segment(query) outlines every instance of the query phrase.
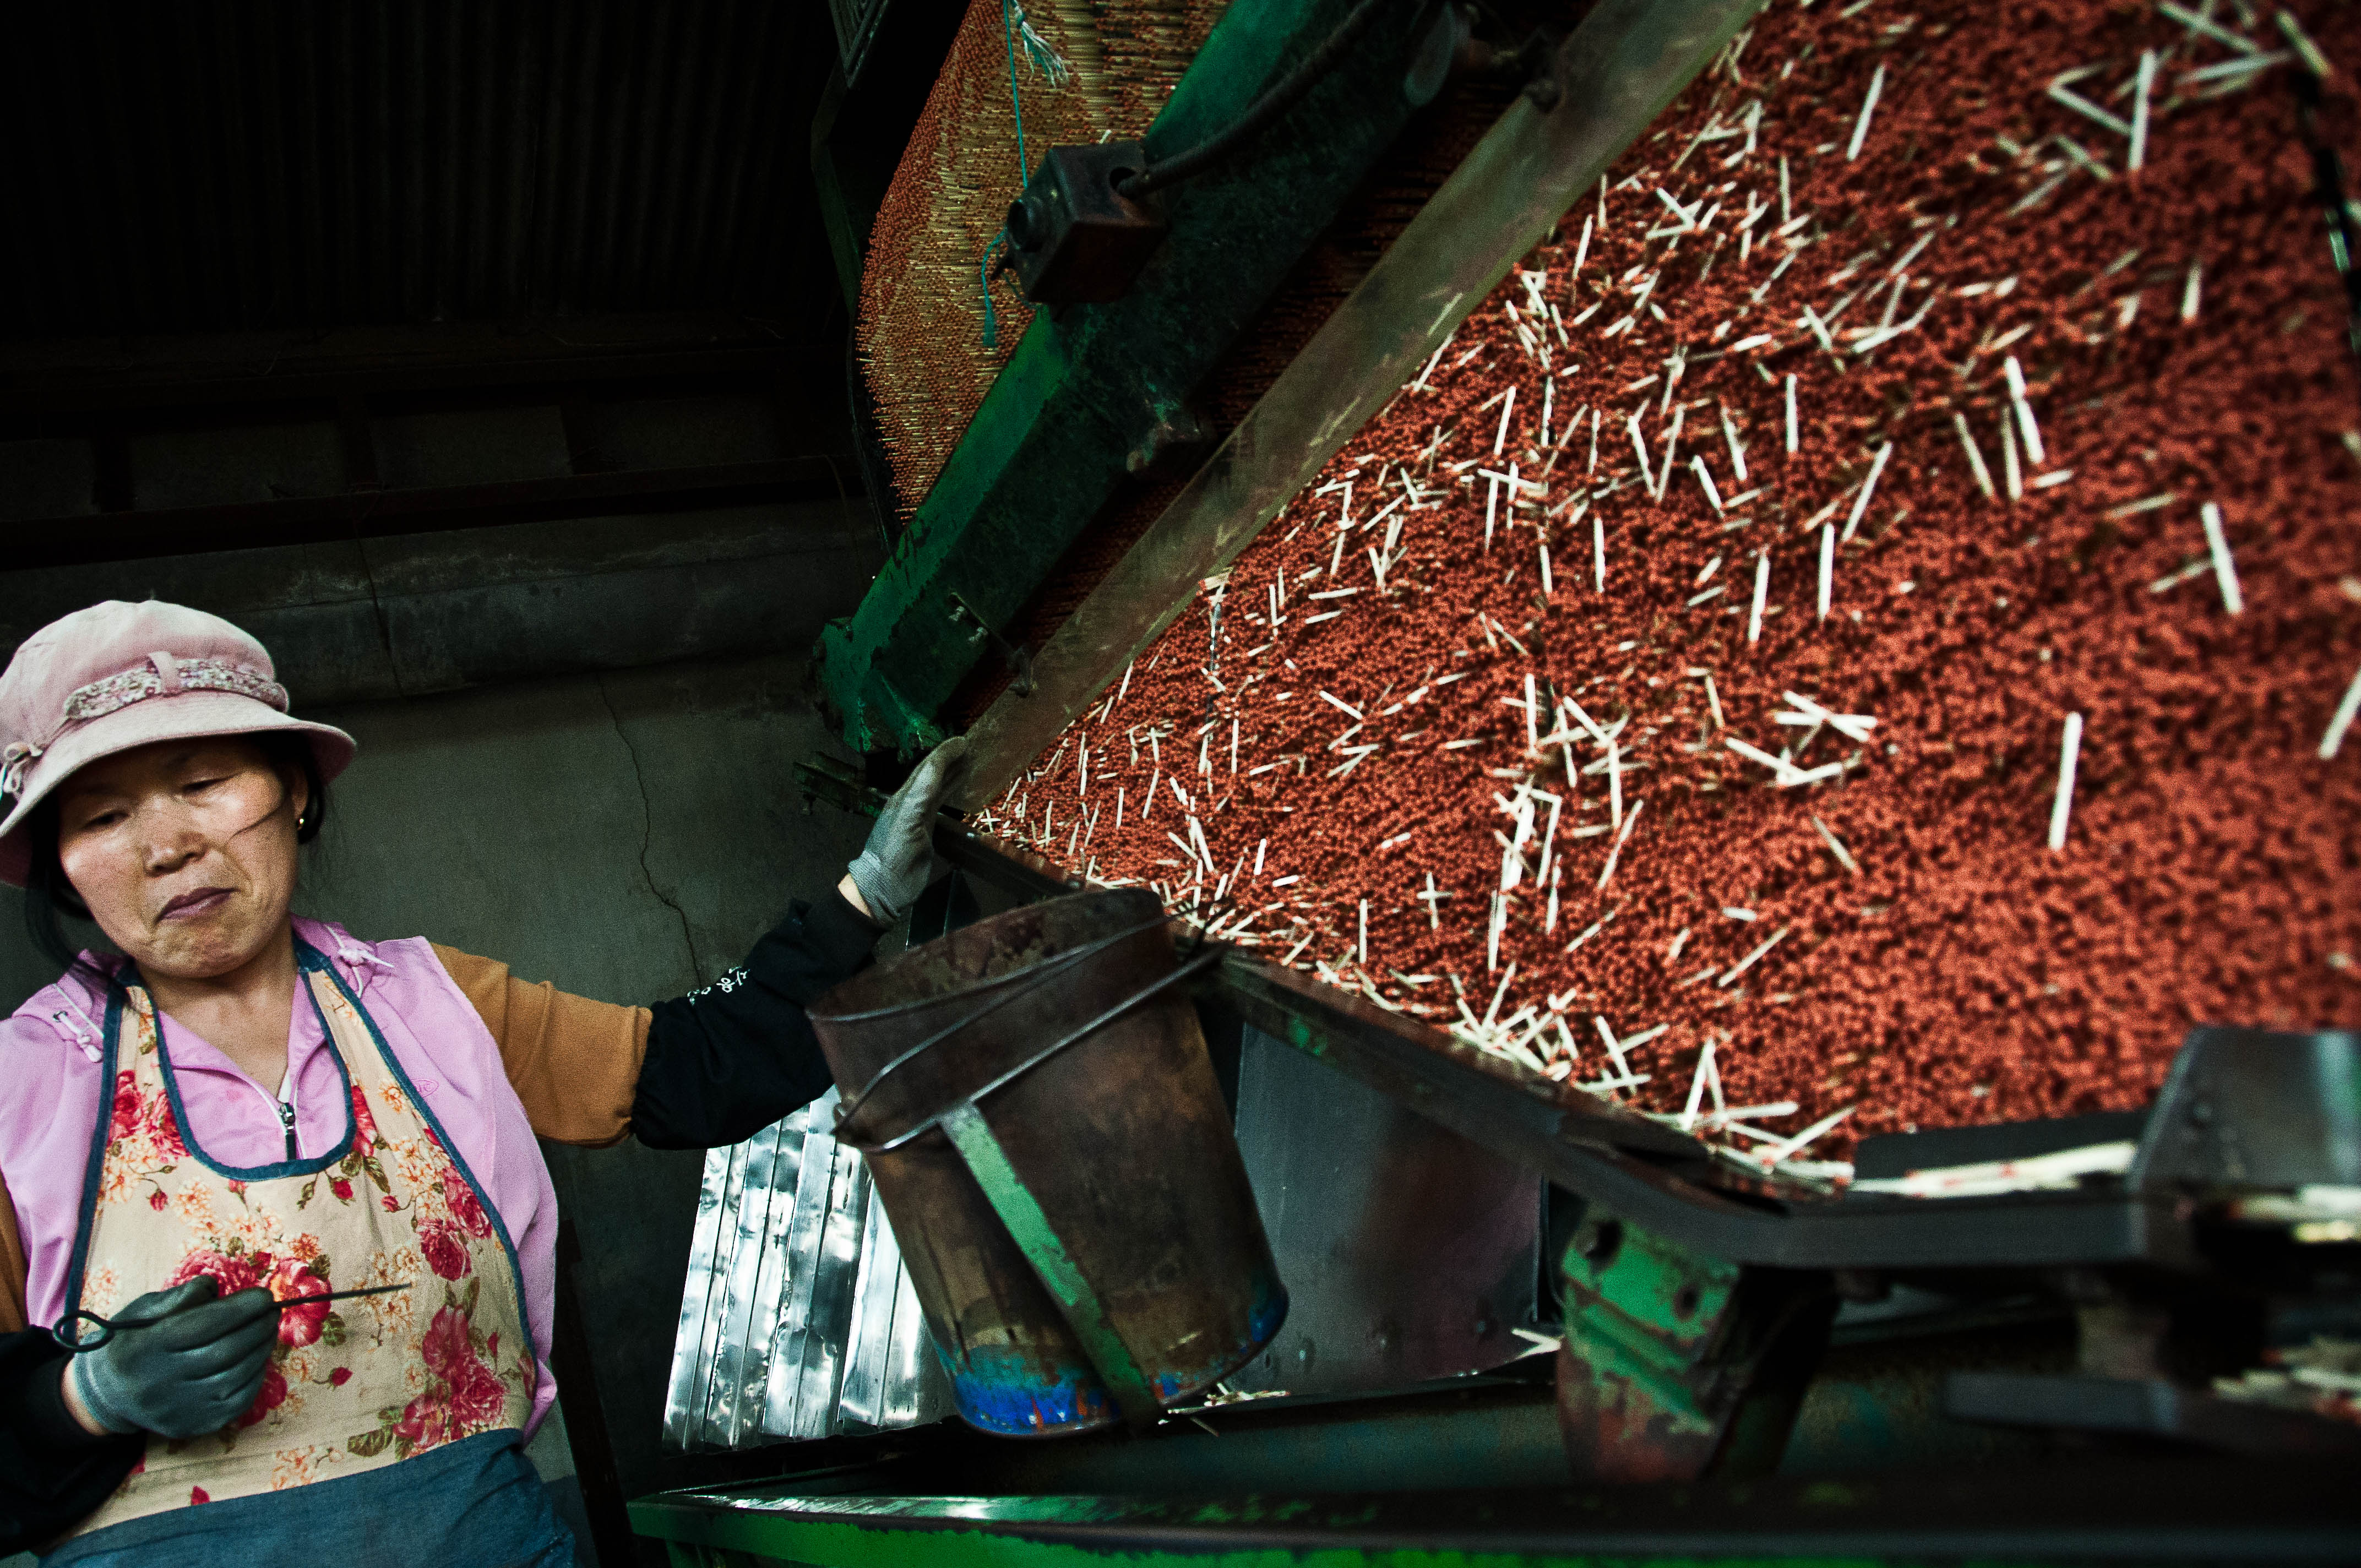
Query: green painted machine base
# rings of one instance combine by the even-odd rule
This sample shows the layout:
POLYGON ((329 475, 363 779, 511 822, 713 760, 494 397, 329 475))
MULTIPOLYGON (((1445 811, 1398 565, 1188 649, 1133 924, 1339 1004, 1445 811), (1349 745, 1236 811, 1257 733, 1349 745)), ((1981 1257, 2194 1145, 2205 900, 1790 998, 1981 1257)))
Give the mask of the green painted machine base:
POLYGON ((708 1568, 800 1564, 807 1568, 1750 1568, 1760 1565, 2026 1564, 2352 1562, 2361 1521, 2335 1476, 2146 1464, 2128 1471, 1962 1472, 1885 1481, 1739 1486, 1359 1496, 1263 1494, 1195 1500, 1093 1495, 990 1497, 864 1494, 806 1495, 748 1487, 730 1495, 671 1493, 632 1504, 634 1527, 668 1545, 673 1563, 708 1568))

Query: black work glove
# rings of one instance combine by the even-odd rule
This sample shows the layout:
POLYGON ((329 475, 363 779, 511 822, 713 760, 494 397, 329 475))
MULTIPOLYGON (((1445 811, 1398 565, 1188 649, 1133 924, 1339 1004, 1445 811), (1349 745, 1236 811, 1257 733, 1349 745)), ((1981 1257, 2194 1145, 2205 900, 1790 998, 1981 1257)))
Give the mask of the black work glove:
POLYGON ((969 743, 964 737, 953 737, 934 749, 887 802, 861 853, 847 869, 873 920, 890 926, 906 912, 932 879, 936 869, 930 836, 940 804, 964 773, 969 743))
POLYGON ((104 1345, 74 1354, 69 1373, 73 1392, 91 1414, 111 1431, 146 1431, 173 1440, 202 1435, 227 1427, 251 1407, 259 1391, 279 1324, 278 1306, 269 1291, 255 1287, 216 1300, 217 1284, 211 1277, 200 1276, 175 1287, 137 1297, 117 1314, 126 1322, 159 1320, 147 1326, 118 1328, 104 1345))

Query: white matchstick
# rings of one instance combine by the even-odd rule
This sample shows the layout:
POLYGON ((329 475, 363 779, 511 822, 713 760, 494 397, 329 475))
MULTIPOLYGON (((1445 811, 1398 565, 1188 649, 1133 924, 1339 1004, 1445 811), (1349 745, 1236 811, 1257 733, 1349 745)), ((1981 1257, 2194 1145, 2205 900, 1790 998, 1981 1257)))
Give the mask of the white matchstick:
POLYGON ((1893 452, 1893 443, 1889 441, 1882 444, 1873 460, 1872 468, 1858 495, 1841 537, 1843 542, 1850 542, 1865 514, 1879 479, 1893 452))
POLYGON ((2052 852, 2061 852, 2065 850, 2083 724, 2082 715, 2077 712, 2067 715, 2063 727, 2059 780, 2049 828, 2048 847, 2052 852))
POLYGON ((1875 71, 1866 94, 1846 155, 1848 162, 1855 160, 1862 148, 1882 89, 1885 75, 1884 66, 1881 63, 1875 71))
POLYGON ((2139 57, 2126 166, 2129 171, 2138 172, 2144 165, 2149 125, 2150 94, 2158 64, 2158 55, 2154 49, 2146 49, 2139 57))
POLYGON ((2201 514, 2217 582, 2225 608, 2234 616, 2243 614, 2243 599, 2235 567, 2224 530, 2223 514, 2218 504, 2209 501, 2202 506, 2201 514))
POLYGON ((1989 500, 1996 499, 1997 496, 1990 472, 1963 412, 1954 411, 1953 420, 1963 447, 1969 459, 1973 476, 1983 496, 1989 500))
POLYGON ((2319 749, 2319 756, 2323 760, 2332 760, 2337 755, 2345 736, 2361 711, 2361 668, 2357 670, 2332 719, 2319 749))

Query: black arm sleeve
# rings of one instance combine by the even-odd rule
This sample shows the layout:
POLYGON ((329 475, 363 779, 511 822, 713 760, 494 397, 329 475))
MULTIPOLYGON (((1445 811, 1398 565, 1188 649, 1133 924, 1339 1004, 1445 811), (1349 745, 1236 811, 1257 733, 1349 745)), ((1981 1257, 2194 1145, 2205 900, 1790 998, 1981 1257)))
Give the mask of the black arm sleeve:
POLYGON ((67 1411, 59 1385, 64 1353, 44 1330, 31 1329, 0 1337, 0 1557, 29 1550, 56 1537, 98 1508, 131 1471, 145 1451, 143 1433, 92 1437, 67 1411))
POLYGON ((881 929, 832 892, 815 905, 797 901, 782 922, 758 942, 741 965, 713 984, 686 996, 654 1004, 631 1114, 633 1132, 642 1143, 657 1148, 707 1148, 738 1143, 825 1092, 832 1080, 804 1008, 841 981, 866 966, 881 929))

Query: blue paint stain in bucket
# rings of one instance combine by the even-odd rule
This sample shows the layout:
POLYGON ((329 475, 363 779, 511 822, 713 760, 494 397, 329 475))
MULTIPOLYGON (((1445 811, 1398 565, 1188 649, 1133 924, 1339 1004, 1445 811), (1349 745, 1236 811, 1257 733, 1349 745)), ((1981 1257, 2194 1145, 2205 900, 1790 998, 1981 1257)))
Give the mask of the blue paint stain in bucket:
POLYGON ((1093 1370, 1082 1365, 1060 1365, 1046 1378, 1034 1360, 1011 1353, 972 1352, 963 1368, 944 1358, 961 1418, 982 1430, 1003 1435, 1029 1435, 1102 1424, 1115 1415, 1093 1370))
MULTIPOLYGON (((1093 1368, 1080 1363, 1060 1365, 1046 1377, 1036 1361, 1012 1352, 972 1351, 963 1367, 942 1356, 961 1417, 981 1430, 1001 1435, 1027 1436, 1085 1429, 1112 1422, 1120 1417, 1093 1368)), ((1251 1362, 1275 1338, 1287 1315, 1288 1297, 1276 1277, 1257 1279, 1245 1340, 1199 1367, 1154 1373, 1151 1381, 1159 1401, 1170 1403, 1202 1391, 1251 1362)))

